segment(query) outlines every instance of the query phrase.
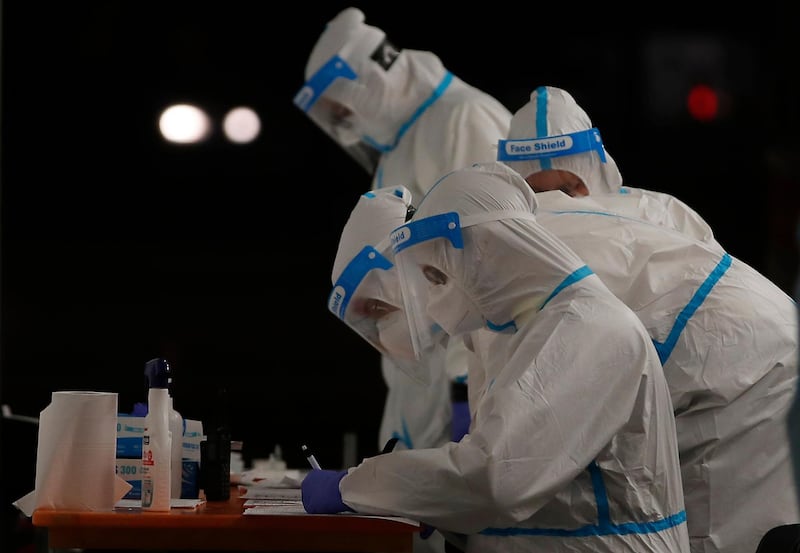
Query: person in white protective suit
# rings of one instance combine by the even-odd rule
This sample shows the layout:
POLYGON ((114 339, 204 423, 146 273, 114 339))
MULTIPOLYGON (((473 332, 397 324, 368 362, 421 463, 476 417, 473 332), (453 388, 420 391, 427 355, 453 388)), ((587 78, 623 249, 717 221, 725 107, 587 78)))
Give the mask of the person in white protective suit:
POLYGON ((497 162, 456 170, 443 177, 420 203, 413 218, 392 233, 393 254, 415 354, 423 355, 447 334, 451 342, 481 329, 504 337, 486 365, 469 364, 470 392, 475 378, 485 393, 472 405, 473 425, 461 441, 434 448, 397 451, 367 459, 345 471, 312 470, 302 482, 302 499, 307 513, 353 512, 405 516, 445 532, 464 536, 464 551, 593 552, 687 552, 689 547, 671 401, 655 347, 638 319, 571 250, 535 221, 535 194, 517 173, 497 162))
MULTIPOLYGON (((411 193, 403 186, 369 191, 360 197, 342 231, 332 271, 332 289, 328 301, 329 310, 397 366, 402 366, 404 374, 412 376, 442 366, 446 353, 443 347, 434 348, 421 359, 417 360, 411 340, 408 323, 404 315, 399 283, 391 258, 389 233, 408 220, 414 211, 411 201, 411 193)), ((415 534, 414 551, 446 551, 442 534, 432 532, 424 537, 415 534)), ((447 385, 448 379, 444 370, 432 370, 428 384, 438 390, 447 385)), ((416 410, 411 397, 406 404, 411 416, 429 415, 431 406, 423 403, 416 410)), ((446 408, 447 402, 440 399, 436 405, 440 409, 446 408)), ((420 401, 431 401, 428 395, 420 395, 420 401)), ((469 417, 468 405, 465 416, 469 417)))
MULTIPOLYGON (((420 199, 441 175, 474 162, 494 160, 497 141, 507 134, 511 112, 496 99, 466 83, 446 69, 441 60, 432 52, 397 48, 388 41, 384 30, 366 24, 364 12, 350 6, 341 11, 328 23, 312 49, 305 68, 306 82, 294 98, 294 103, 371 175, 373 190, 403 186, 409 189, 415 199, 420 199)), ((380 447, 391 438, 399 439, 398 448, 432 447, 460 438, 468 426, 464 380, 466 376, 466 353, 459 342, 450 347, 445 361, 448 378, 440 378, 425 388, 396 369, 387 357, 382 357, 381 365, 387 392, 378 439, 380 447)))
POLYGON ((417 382, 423 385, 438 384, 437 379, 446 378, 444 371, 430 370, 430 366, 441 362, 446 352, 444 347, 431 348, 422 359, 417 356, 411 340, 408 322, 404 313, 399 281, 391 257, 389 236, 390 232, 411 218, 414 208, 411 203, 411 193, 404 187, 399 186, 365 193, 359 199, 342 231, 332 271, 332 290, 328 299, 328 309, 342 321, 417 382), (425 373, 426 379, 419 378, 425 373))
MULTIPOLYGON (((674 406, 691 547, 695 553, 752 553, 763 535, 773 526, 800 522, 785 422, 798 378, 798 322, 795 302, 775 284, 748 265, 725 252, 718 244, 696 240, 681 232, 646 221, 647 213, 636 219, 631 208, 621 215, 608 211, 595 195, 574 198, 556 190, 537 194, 539 223, 565 242, 644 323, 659 352, 674 406)), ((551 118, 556 121, 557 136, 536 135, 539 144, 569 142, 571 146, 539 151, 536 159, 506 162, 535 185, 562 179, 598 189, 618 180, 619 172, 581 109, 571 102, 559 102, 557 109, 550 105, 540 129, 544 134, 551 118)), ((524 126, 516 117, 527 118, 532 114, 519 111, 512 122, 514 129, 524 126)))
POLYGON ((557 189, 575 197, 590 195, 607 209, 622 214, 645 218, 651 222, 680 231, 699 240, 718 245, 710 226, 697 212, 682 201, 667 193, 623 185, 623 180, 616 163, 603 146, 599 131, 593 127, 590 118, 567 91, 553 86, 540 86, 531 93, 529 101, 515 112, 507 138, 498 147, 497 161, 516 163, 517 167, 526 162, 525 167, 534 170, 548 169, 533 185, 535 193, 557 189), (603 179, 585 180, 575 169, 572 156, 562 156, 574 148, 593 150, 600 155, 578 170, 592 170, 603 175, 603 179), (593 132, 582 136, 579 144, 570 138, 570 133, 589 130, 593 132), (538 157, 543 152, 551 154, 545 157, 538 157))

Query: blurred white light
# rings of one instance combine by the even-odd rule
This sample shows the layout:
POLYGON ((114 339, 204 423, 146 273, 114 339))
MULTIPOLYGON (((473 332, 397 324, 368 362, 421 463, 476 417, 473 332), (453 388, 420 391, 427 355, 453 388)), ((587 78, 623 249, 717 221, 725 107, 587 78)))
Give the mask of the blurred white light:
POLYGON ((260 120, 257 114, 251 108, 243 107, 238 107, 229 111, 224 118, 223 129, 226 137, 231 141, 237 143, 245 143, 253 141, 258 135, 260 131, 260 120))
POLYGON ((164 138, 169 141, 179 143, 196 143, 205 140, 209 135, 211 126, 209 117, 204 111, 197 107, 189 104, 176 104, 165 109, 159 120, 159 128, 164 138))

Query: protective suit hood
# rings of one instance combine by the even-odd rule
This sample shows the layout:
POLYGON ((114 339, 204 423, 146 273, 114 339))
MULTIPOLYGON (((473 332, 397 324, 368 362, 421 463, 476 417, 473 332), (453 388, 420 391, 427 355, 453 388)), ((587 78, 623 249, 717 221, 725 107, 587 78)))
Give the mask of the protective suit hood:
POLYGON ((419 359, 415 356, 395 270, 392 262, 388 239, 390 230, 403 223, 411 212, 411 193, 402 186, 365 193, 361 196, 342 232, 332 274, 333 288, 328 299, 328 308, 338 318, 384 355, 390 357, 395 365, 412 379, 424 385, 431 383, 430 365, 445 355, 442 348, 433 348, 419 359))
MULTIPOLYGON (((531 94, 530 101, 516 111, 511 121, 508 140, 540 139, 565 135, 594 128, 590 118, 569 93, 562 89, 549 86, 536 88, 531 94)), ((581 178, 592 194, 615 192, 622 186, 622 178, 616 163, 600 143, 600 148, 604 162, 596 149, 570 155, 515 161, 503 160, 525 178, 532 174, 547 169, 557 169, 571 172, 581 178)))
POLYGON ((342 11, 326 25, 325 29, 318 39, 311 52, 305 68, 305 78, 308 79, 320 69, 332 56, 338 54, 349 63, 354 70, 359 73, 363 72, 371 54, 385 38, 385 33, 379 28, 365 24, 365 15, 360 9, 349 7, 342 11))
POLYGON ((391 226, 404 221, 410 202, 410 193, 402 187, 363 194, 352 211, 341 236, 332 274, 333 287, 328 299, 328 310, 382 353, 390 355, 394 352, 401 358, 413 359, 413 351, 407 330, 408 325, 402 312, 402 301, 393 264, 387 256, 391 254, 387 237, 391 226), (389 342, 390 331, 395 343, 394 349, 389 342))
POLYGON ((444 240, 432 242, 436 257, 434 265, 456 281, 481 313, 490 329, 513 329, 517 318, 539 310, 566 276, 584 266, 583 262, 535 221, 537 201, 534 193, 519 174, 500 163, 493 162, 451 172, 437 182, 420 204, 413 221, 453 212, 457 214, 462 227, 465 248, 450 248, 444 240), (475 266, 489 266, 501 268, 495 271, 476 271, 475 266), (499 241, 510 244, 512 248, 495 246, 499 241))
POLYGON ((379 246, 382 242, 384 246, 388 248, 388 237, 391 231, 404 223, 411 201, 411 193, 404 187, 399 186, 362 194, 344 226, 340 238, 331 276, 332 284, 338 280, 348 263, 366 246, 373 246, 384 254, 384 248, 379 246))
POLYGON ((438 57, 429 52, 397 49, 387 39, 382 30, 364 23, 365 15, 360 9, 349 7, 342 11, 328 24, 312 50, 305 71, 306 79, 310 79, 335 56, 343 60, 352 71, 354 78, 340 78, 331 83, 322 95, 345 106, 353 112, 354 123, 363 140, 379 151, 391 149, 399 137, 400 129, 435 91, 445 76, 446 70, 438 57))

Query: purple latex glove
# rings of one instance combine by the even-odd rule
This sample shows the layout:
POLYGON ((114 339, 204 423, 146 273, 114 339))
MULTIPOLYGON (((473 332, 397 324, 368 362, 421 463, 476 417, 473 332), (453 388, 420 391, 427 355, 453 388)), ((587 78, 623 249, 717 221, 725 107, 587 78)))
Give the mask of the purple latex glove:
POLYGON ((311 470, 303 480, 301 484, 301 492, 303 505, 307 513, 314 514, 331 514, 353 510, 343 503, 339 489, 339 481, 347 474, 347 470, 336 471, 330 470, 311 470))
POLYGON ((467 401, 453 401, 452 406, 451 435, 451 441, 458 442, 468 433, 470 424, 470 418, 469 405, 467 401))
POLYGON ((420 535, 421 539, 425 540, 429 538, 437 528, 428 525, 424 523, 420 523, 421 525, 420 535))

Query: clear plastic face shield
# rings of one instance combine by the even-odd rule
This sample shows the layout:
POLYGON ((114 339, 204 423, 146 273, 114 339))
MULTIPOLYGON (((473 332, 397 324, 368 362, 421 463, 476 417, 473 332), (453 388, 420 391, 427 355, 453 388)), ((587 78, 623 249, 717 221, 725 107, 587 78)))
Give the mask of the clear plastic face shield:
MULTIPOLYGON (((429 355, 431 351, 443 344, 448 334, 429 314, 429 306, 435 299, 434 288, 442 284, 446 277, 439 269, 430 264, 444 246, 463 250, 463 240, 458 213, 452 212, 429 217, 416 221, 412 221, 392 232, 391 238, 394 255, 414 352, 418 358, 429 355)), ((463 306, 452 305, 453 312, 458 312, 463 306)))
POLYGON ((444 351, 432 347, 427 356, 416 356, 409 332, 409 325, 403 310, 396 270, 391 261, 372 246, 365 246, 347 266, 337 280, 329 297, 328 306, 330 311, 384 355, 390 357, 397 366, 410 377, 423 384, 430 382, 426 363, 436 355, 443 355, 444 351))
MULTIPOLYGON (((528 172, 518 162, 539 161, 540 171, 556 169, 563 169, 563 167, 554 167, 552 162, 554 158, 597 152, 601 163, 607 163, 606 156, 599 130, 595 127, 585 130, 567 134, 539 138, 499 140, 497 160, 508 163, 514 168, 523 173, 528 172)), ((562 182, 555 178, 552 185, 533 188, 539 192, 554 189, 560 189, 571 196, 581 196, 588 195, 587 183, 581 182, 570 183, 562 182)), ((575 175, 574 180, 580 180, 575 175)), ((526 179, 530 176, 523 174, 526 179)))
POLYGON ((313 122, 360 164, 371 175, 375 172, 381 153, 363 140, 357 115, 345 103, 336 100, 336 89, 347 86, 348 80, 355 85, 357 74, 341 57, 335 55, 318 70, 303 86, 294 97, 293 103, 309 116, 313 122))

